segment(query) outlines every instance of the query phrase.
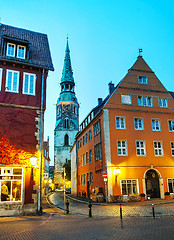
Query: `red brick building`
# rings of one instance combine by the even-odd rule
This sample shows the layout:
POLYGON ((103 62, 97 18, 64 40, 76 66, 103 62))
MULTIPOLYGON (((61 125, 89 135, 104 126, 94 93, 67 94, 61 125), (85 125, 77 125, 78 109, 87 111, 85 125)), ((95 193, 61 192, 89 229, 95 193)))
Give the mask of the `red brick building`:
POLYGON ((109 95, 103 100, 99 98, 98 104, 88 115, 81 124, 81 130, 76 137, 77 145, 77 173, 78 177, 77 181, 78 185, 77 190, 78 194, 84 194, 89 195, 89 192, 99 187, 103 188, 104 195, 110 200, 117 196, 123 196, 138 195, 142 193, 152 198, 164 198, 164 192, 174 193, 174 104, 173 93, 167 91, 155 74, 140 55, 134 65, 129 69, 127 74, 119 83, 115 88, 111 82, 109 85, 109 95), (107 173, 108 178, 105 186, 103 177, 103 173, 107 173))
POLYGON ((26 214, 40 210, 38 199, 38 190, 41 186, 40 177, 39 169, 42 168, 42 154, 43 131, 44 111, 46 107, 46 81, 49 69, 54 71, 51 58, 47 35, 2 24, 0 26, 0 190, 0 215, 26 214), (30 158, 34 155, 37 160, 34 167, 31 164, 30 158), (4 205, 7 210, 7 205, 9 210, 4 211, 4 205))

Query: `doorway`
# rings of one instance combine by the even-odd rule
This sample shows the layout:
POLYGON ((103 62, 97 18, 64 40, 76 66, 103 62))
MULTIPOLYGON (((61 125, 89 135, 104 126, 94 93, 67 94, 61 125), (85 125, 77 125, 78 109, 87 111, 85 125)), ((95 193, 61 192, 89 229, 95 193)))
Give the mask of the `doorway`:
POLYGON ((145 183, 146 181, 146 194, 151 196, 151 198, 160 198, 160 194, 159 179, 158 173, 154 170, 150 170, 146 172, 145 183))

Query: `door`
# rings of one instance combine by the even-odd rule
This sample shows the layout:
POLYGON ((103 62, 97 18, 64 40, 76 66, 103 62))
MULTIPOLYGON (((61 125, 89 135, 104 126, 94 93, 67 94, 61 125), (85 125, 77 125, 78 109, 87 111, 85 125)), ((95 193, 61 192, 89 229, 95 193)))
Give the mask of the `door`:
POLYGON ((154 170, 149 170, 146 174, 146 194, 149 195, 147 194, 151 195, 151 198, 160 198, 160 194, 159 179, 158 173, 154 170))

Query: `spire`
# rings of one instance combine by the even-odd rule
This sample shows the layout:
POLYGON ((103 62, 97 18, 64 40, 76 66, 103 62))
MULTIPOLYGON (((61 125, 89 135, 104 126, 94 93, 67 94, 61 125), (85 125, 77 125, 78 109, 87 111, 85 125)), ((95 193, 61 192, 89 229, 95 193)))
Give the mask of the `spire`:
POLYGON ((62 74, 61 83, 66 82, 64 81, 69 81, 74 82, 73 73, 71 65, 70 53, 68 41, 68 35, 67 38, 67 43, 65 53, 64 65, 62 74))

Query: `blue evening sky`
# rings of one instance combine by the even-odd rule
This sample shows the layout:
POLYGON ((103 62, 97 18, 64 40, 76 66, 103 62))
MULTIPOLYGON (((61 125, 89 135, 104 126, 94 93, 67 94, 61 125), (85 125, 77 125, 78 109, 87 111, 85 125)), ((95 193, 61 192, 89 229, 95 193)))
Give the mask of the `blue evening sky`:
POLYGON ((127 0, 123 1, 113 0, 46 0, 7 0, 9 1, 0 0, 0 17, 2 23, 39 32, 46 33, 48 36, 53 63, 55 68, 55 72, 50 72, 47 81, 47 109, 45 115, 45 139, 50 136, 50 150, 51 164, 54 164, 54 140, 55 114, 55 105, 60 92, 60 82, 64 59, 67 33, 68 34, 72 66, 76 85, 75 91, 80 105, 80 123, 89 112, 97 103, 97 97, 104 98, 108 93, 108 84, 111 80, 115 85, 124 77, 128 69, 133 65, 137 58, 138 54, 138 48, 143 48, 143 57, 167 89, 174 92, 174 82, 173 75, 174 63, 173 59, 174 49, 174 0, 127 0))

